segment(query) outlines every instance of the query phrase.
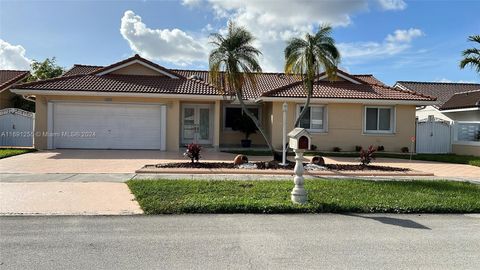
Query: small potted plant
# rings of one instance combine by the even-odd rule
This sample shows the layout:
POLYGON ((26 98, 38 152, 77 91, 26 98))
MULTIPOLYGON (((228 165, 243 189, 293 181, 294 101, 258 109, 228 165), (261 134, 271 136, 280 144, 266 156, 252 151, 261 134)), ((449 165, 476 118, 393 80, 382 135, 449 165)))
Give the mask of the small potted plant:
POLYGON ((232 128, 233 130, 243 132, 245 136, 245 138, 241 140, 241 143, 242 147, 250 147, 251 145, 250 135, 256 133, 257 129, 257 128, 254 122, 247 115, 242 113, 242 114, 238 116, 235 120, 232 128))

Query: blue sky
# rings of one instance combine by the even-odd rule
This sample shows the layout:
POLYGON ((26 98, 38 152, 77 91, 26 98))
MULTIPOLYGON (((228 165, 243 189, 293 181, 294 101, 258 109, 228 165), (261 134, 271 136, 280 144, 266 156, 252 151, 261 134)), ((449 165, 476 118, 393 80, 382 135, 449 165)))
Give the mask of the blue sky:
POLYGON ((208 34, 224 29, 228 20, 232 19, 245 26, 257 36, 257 44, 263 52, 262 65, 265 71, 282 71, 283 51, 286 40, 293 36, 300 36, 307 31, 313 31, 322 21, 334 25, 334 36, 342 53, 341 67, 351 73, 371 73, 390 85, 399 80, 480 82, 480 76, 470 69, 460 70, 458 66, 462 50, 475 45, 466 41, 469 35, 480 34, 480 1, 411 1, 393 0, 323 1, 289 0, 266 1, 242 0, 126 1, 0 1, 0 68, 24 68, 32 59, 41 60, 54 55, 60 65, 67 68, 76 63, 98 65, 107 65, 137 53, 167 67, 196 68, 207 68, 208 34))

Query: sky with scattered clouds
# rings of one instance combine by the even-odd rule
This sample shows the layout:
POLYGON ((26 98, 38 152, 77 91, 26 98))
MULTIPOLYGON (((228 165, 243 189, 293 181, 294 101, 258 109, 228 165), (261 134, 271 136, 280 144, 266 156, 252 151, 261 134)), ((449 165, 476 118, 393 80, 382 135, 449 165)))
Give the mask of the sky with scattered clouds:
POLYGON ((480 76, 472 70, 459 70, 458 65, 462 50, 475 45, 467 42, 467 36, 480 33, 480 1, 417 1, 395 0, 324 0, 320 1, 304 0, 233 0, 125 1, 26 1, 0 0, 0 69, 27 69, 31 60, 42 60, 47 57, 56 57, 59 64, 67 68, 75 64, 107 65, 137 53, 166 67, 179 68, 206 69, 210 48, 208 36, 213 32, 224 33, 228 20, 233 20, 251 31, 256 38, 255 44, 262 52, 261 63, 264 71, 282 71, 284 60, 283 51, 288 40, 293 37, 301 37, 307 32, 314 32, 320 24, 327 23, 334 27, 333 35, 342 54, 341 68, 353 74, 373 74, 390 85, 399 80, 480 82, 480 76))

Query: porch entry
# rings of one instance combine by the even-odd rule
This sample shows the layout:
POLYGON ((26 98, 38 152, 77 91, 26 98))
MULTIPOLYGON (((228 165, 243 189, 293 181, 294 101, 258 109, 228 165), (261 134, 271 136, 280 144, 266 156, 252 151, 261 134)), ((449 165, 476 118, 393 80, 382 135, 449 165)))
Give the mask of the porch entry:
POLYGON ((213 132, 213 109, 211 105, 207 104, 184 104, 182 107, 182 136, 181 140, 183 144, 195 143, 200 144, 205 144, 207 145, 212 144, 213 132))

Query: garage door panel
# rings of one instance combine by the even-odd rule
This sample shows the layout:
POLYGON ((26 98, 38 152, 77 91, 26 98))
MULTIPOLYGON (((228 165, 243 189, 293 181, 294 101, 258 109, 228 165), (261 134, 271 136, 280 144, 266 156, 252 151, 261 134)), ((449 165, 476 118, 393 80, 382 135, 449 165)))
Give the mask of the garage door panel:
POLYGON ((64 134, 64 136, 56 136, 54 140, 54 144, 56 148, 81 148, 104 149, 161 149, 161 105, 104 104, 74 103, 56 103, 54 107, 53 120, 54 132, 58 134, 64 134), (71 136, 71 133, 86 133, 92 132, 95 135, 91 137, 79 136, 71 136))

